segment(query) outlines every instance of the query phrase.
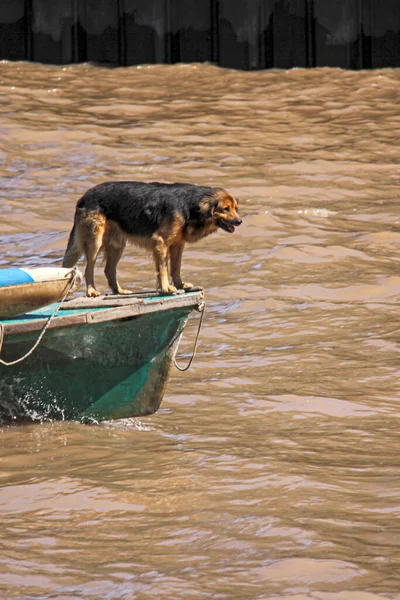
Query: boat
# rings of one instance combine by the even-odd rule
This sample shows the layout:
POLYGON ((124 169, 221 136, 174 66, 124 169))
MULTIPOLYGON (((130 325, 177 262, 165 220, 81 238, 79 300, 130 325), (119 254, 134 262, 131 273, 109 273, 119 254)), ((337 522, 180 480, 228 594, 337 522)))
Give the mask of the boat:
POLYGON ((23 419, 56 420, 71 420, 85 422, 95 422, 148 415, 159 409, 181 336, 190 313, 204 308, 204 295, 201 287, 181 294, 165 295, 155 292, 133 294, 128 296, 72 297, 23 314, 0 320, 0 418, 3 422, 23 419))
POLYGON ((82 274, 78 269, 57 268, 53 267, 23 268, 12 267, 0 269, 0 318, 8 318, 43 307, 49 304, 62 300, 65 296, 79 288, 82 281, 82 274))

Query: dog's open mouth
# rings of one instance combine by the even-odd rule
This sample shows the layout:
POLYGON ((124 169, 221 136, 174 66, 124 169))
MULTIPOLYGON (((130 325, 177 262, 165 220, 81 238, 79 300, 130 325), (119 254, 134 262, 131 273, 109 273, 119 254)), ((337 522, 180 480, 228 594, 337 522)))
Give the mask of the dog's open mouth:
POLYGON ((221 219, 219 219, 218 222, 219 227, 226 231, 230 233, 232 233, 235 231, 235 227, 229 223, 221 219))

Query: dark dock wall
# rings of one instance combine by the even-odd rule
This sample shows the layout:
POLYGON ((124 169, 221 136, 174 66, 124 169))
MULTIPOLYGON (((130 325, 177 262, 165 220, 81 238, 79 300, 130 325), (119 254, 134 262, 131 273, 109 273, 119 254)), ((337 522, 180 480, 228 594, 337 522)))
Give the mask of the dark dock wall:
POLYGON ((354 69, 400 66, 400 0, 85 0, 0 0, 0 59, 37 61, 45 63, 62 64, 88 61, 113 65, 131 65, 149 63, 208 62, 231 68, 250 69, 332 66, 354 69))

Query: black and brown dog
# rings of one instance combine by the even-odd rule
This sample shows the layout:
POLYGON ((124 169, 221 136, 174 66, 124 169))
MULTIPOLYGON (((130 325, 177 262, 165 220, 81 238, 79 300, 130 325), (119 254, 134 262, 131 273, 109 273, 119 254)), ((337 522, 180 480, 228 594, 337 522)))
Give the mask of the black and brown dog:
POLYGON ((106 277, 112 292, 116 294, 132 293, 120 287, 117 279, 116 268, 128 241, 152 251, 156 268, 157 288, 164 293, 174 292, 178 289, 191 289, 192 285, 182 281, 181 274, 182 255, 185 244, 195 242, 220 229, 232 233, 242 222, 237 213, 238 203, 234 196, 222 188, 205 187, 188 184, 126 182, 106 182, 89 189, 77 203, 74 222, 63 262, 64 267, 74 267, 83 253, 86 259, 86 272, 87 297, 99 295, 94 283, 94 268, 96 259, 101 249, 104 253, 106 277), (169 285, 168 260, 173 284, 169 285))

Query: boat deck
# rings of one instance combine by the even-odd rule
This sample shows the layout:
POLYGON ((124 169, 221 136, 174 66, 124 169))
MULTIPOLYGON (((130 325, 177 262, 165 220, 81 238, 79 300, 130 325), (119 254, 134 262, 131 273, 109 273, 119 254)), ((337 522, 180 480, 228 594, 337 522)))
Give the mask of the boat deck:
POLYGON ((105 295, 94 298, 76 297, 66 300, 62 304, 58 303, 51 304, 43 308, 8 319, 1 319, 0 322, 3 326, 4 336, 41 330, 45 321, 49 319, 58 310, 48 327, 51 328, 66 327, 81 324, 97 323, 133 317, 156 312, 186 307, 200 308, 203 303, 204 294, 202 288, 196 288, 180 294, 163 295, 156 292, 142 292, 124 296, 118 295, 105 295))

